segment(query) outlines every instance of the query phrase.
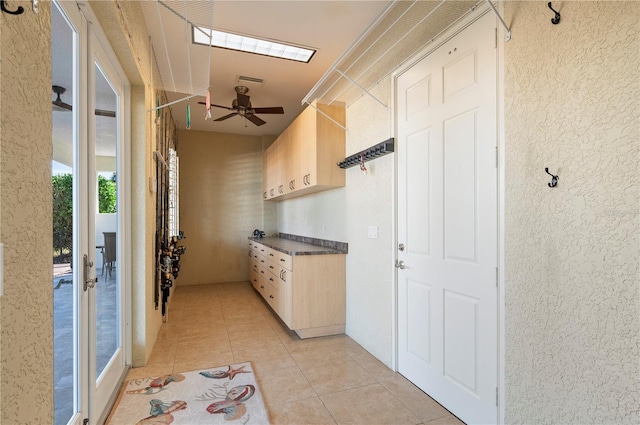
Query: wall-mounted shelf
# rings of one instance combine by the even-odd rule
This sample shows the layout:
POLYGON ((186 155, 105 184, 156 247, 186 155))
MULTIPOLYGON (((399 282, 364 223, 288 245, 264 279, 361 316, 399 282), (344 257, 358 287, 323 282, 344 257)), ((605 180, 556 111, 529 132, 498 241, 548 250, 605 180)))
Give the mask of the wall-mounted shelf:
POLYGON ((364 161, 368 161, 385 155, 394 152, 394 138, 389 138, 389 139, 360 152, 347 157, 341 162, 337 164, 340 168, 344 169, 359 165, 364 161))

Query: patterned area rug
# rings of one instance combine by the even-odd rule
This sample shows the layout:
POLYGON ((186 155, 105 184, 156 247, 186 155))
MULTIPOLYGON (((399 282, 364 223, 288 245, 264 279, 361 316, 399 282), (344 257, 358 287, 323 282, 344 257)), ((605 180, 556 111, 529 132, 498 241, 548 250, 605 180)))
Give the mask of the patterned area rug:
POLYGON ((188 425, 205 424, 269 424, 268 416, 250 362, 197 371, 131 380, 126 383, 126 387, 107 424, 114 425, 184 424, 188 425))

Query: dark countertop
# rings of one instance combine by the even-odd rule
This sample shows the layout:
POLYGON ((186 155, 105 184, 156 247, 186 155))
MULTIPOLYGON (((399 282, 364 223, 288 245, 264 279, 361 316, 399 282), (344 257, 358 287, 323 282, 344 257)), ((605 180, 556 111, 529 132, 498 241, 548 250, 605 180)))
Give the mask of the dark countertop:
POLYGON ((282 237, 264 237, 259 239, 254 237, 249 237, 248 239, 256 242, 278 251, 279 251, 292 256, 309 255, 343 254, 347 254, 346 250, 342 250, 316 244, 302 242, 282 237))

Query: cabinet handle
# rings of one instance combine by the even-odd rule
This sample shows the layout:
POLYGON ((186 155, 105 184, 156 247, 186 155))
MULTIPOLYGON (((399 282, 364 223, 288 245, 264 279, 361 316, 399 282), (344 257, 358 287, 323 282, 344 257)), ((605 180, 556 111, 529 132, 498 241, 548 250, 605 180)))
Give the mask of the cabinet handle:
POLYGON ((264 286, 262 285, 259 286, 263 289, 264 289, 264 286))
POLYGON ((268 254, 273 257, 275 255, 272 253, 268 254))
POLYGON ((283 270, 283 277, 282 279, 284 282, 288 281, 286 279, 286 270, 283 270))
POLYGON ((271 264, 269 267, 270 269, 274 269, 274 268, 271 264))
POLYGON ((283 189, 283 185, 280 185, 278 188, 278 190, 280 194, 284 193, 283 189))
POLYGON ((269 298, 274 299, 273 295, 269 295, 269 298))
POLYGON ((264 264, 264 260, 260 260, 262 264, 263 262, 264 264))
POLYGON ((268 279, 272 282, 274 282, 274 279, 272 278, 268 279))
POLYGON ((295 190, 295 180, 296 179, 292 180, 292 190, 295 190))
POLYGON ((264 274, 264 270, 260 270, 260 273, 263 274, 264 274))
POLYGON ((263 199, 266 199, 267 197, 267 192, 263 192, 263 199))
POLYGON ((274 189, 270 189, 270 196, 274 196, 274 189))
POLYGON ((283 276, 282 278, 283 274, 283 270, 281 270, 280 273, 280 279, 283 279, 283 276))

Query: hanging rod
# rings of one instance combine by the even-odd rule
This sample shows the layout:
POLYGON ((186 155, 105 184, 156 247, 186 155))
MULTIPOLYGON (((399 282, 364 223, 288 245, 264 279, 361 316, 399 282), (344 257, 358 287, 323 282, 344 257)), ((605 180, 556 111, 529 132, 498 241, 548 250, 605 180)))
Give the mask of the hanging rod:
POLYGON ((161 105, 155 107, 148 110, 146 111, 148 112, 152 112, 159 109, 187 100, 199 96, 204 96, 200 94, 195 94, 193 95, 187 96, 183 98, 174 101, 161 105))
POLYGON ((511 31, 493 4, 491 0, 486 0, 487 3, 493 11, 505 29, 506 32, 505 37, 505 41, 510 41, 511 37, 511 31))
POLYGON ((337 164, 340 168, 344 169, 352 167, 360 164, 364 161, 368 161, 388 154, 394 152, 394 138, 390 138, 380 143, 369 148, 347 157, 341 162, 337 164))

